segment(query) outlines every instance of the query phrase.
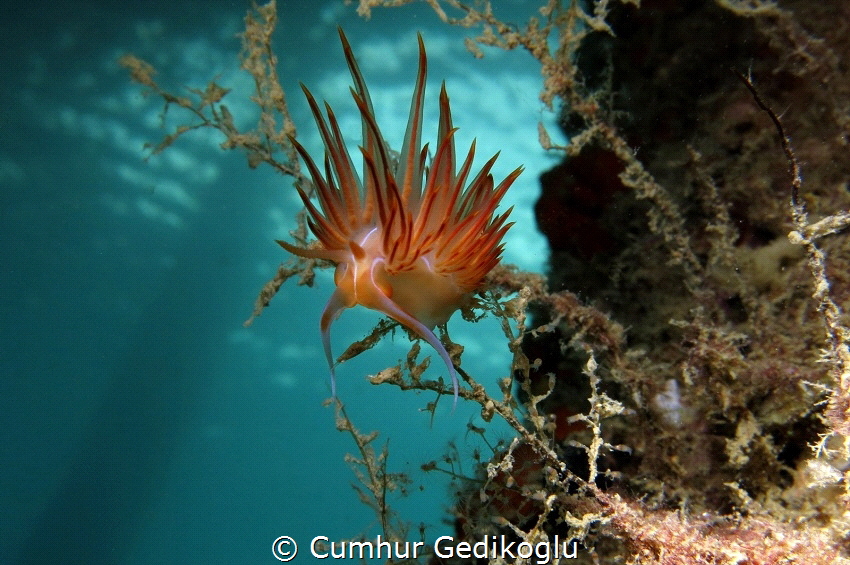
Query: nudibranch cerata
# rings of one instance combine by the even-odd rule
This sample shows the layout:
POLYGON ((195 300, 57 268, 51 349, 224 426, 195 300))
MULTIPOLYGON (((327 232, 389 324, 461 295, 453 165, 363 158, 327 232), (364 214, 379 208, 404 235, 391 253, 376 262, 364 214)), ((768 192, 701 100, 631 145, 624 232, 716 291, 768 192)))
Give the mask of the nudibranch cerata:
POLYGON ((486 274, 498 264, 503 247, 501 239, 512 224, 506 222, 510 210, 494 216, 499 201, 523 169, 518 167, 495 188, 491 169, 499 153, 491 157, 467 185, 475 149, 474 141, 460 169, 456 171, 454 132, 448 97, 443 83, 439 99, 438 146, 428 166, 428 145, 420 146, 427 61, 423 40, 419 35, 419 66, 406 130, 400 155, 393 157, 376 122, 371 98, 346 36, 339 30, 343 50, 355 86, 350 90, 362 119, 363 180, 356 171, 331 107, 326 103, 327 120, 307 87, 301 85, 325 146, 324 174, 301 144, 291 139, 311 175, 319 205, 314 204, 301 186, 296 187, 308 213, 308 225, 319 242, 305 248, 278 241, 285 250, 302 257, 323 259, 336 263, 335 280, 336 288, 322 314, 320 324, 324 351, 331 371, 332 392, 335 397, 334 361, 330 344, 330 326, 343 310, 358 304, 382 312, 430 344, 442 358, 451 376, 456 403, 459 389, 456 372, 448 352, 432 330, 448 320, 482 284, 486 274))

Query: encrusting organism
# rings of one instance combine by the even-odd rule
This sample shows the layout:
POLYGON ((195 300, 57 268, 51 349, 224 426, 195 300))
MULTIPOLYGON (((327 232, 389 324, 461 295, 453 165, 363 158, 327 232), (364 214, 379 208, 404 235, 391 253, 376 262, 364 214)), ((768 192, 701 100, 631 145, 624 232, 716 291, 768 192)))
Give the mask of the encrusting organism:
POLYGON ((427 61, 423 40, 419 35, 419 68, 400 157, 392 156, 376 122, 369 92, 344 33, 339 29, 342 46, 355 85, 351 92, 361 114, 363 133, 363 181, 354 168, 332 109, 326 103, 327 121, 309 90, 302 85, 325 146, 324 175, 302 145, 291 139, 310 172, 320 206, 316 206, 302 187, 296 186, 308 213, 308 224, 319 243, 307 248, 277 241, 284 249, 302 257, 322 259, 336 263, 335 289, 322 314, 320 326, 325 354, 331 371, 332 391, 335 397, 334 361, 330 344, 330 326, 343 310, 359 304, 384 313, 430 344, 442 358, 451 375, 456 403, 459 390, 456 373, 448 352, 432 331, 436 325, 444 324, 482 284, 485 276, 498 264, 502 248, 501 240, 511 224, 505 222, 511 210, 494 216, 495 210, 504 194, 523 169, 519 166, 496 187, 490 171, 498 155, 492 156, 467 186, 476 143, 456 172, 454 133, 448 97, 443 83, 439 101, 438 149, 428 167, 428 145, 420 146, 427 61))

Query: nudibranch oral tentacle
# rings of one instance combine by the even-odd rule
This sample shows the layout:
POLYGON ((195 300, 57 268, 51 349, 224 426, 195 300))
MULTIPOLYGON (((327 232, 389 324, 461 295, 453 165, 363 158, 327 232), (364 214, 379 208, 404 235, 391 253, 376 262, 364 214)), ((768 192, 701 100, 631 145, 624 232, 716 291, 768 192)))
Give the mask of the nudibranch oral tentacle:
POLYGON ((349 43, 340 28, 339 32, 343 50, 355 86, 350 90, 361 116, 363 141, 360 150, 363 158, 362 181, 349 155, 334 112, 326 103, 324 113, 308 89, 301 85, 325 148, 323 172, 301 144, 290 138, 312 178, 318 205, 313 202, 301 186, 296 187, 306 209, 308 226, 319 242, 307 249, 278 240, 283 249, 301 257, 327 260, 336 264, 335 289, 322 314, 320 324, 323 348, 330 369, 332 393, 336 397, 335 362, 331 349, 330 326, 343 311, 358 304, 383 313, 431 345, 445 363, 452 381, 455 405, 460 392, 457 373, 449 354, 432 329, 447 322, 453 313, 469 300, 472 293, 481 287, 488 272, 498 264, 502 250, 501 240, 511 225, 507 220, 510 210, 495 216, 496 208, 509 187, 523 170, 519 166, 496 187, 490 170, 499 154, 490 158, 468 184, 475 151, 475 141, 456 172, 455 136, 448 96, 444 84, 440 93, 437 150, 430 165, 426 165, 429 146, 421 144, 427 62, 423 39, 419 36, 419 66, 400 158, 393 159, 374 116, 371 97, 349 43))

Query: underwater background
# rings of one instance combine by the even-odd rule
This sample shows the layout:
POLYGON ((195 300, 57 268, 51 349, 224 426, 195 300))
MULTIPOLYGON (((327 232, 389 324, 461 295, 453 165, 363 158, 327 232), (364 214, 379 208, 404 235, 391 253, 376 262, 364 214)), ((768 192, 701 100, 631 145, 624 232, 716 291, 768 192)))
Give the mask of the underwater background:
MULTIPOLYGON (((222 151, 218 133, 204 130, 182 137, 163 154, 148 158, 144 143, 157 143, 184 117, 173 107, 163 119, 161 101, 143 94, 116 61, 129 52, 154 64, 159 82, 174 91, 204 87, 211 79, 232 90, 225 101, 238 123, 249 126, 257 118, 251 77, 239 69, 240 37, 248 2, 74 2, 5 5, 0 23, 0 129, 0 293, 0 562, 16 564, 57 562, 90 564, 273 563, 272 541, 290 535, 302 546, 296 561, 310 560, 307 544, 313 536, 341 539, 380 534, 379 523, 350 485, 357 480, 343 458, 356 450, 349 436, 335 429, 328 374, 319 339, 318 319, 333 286, 331 272, 321 272, 313 289, 288 283, 251 327, 243 327, 261 287, 289 257, 273 240, 289 238, 298 204, 291 180, 263 167, 251 171, 243 155, 222 151)), ((503 207, 515 205, 503 259, 528 271, 543 272, 547 251, 531 214, 539 191, 537 176, 556 162, 537 144, 537 121, 556 134, 555 117, 539 102, 540 68, 526 53, 490 50, 478 61, 463 46, 465 30, 445 26, 425 4, 374 12, 370 22, 357 17, 353 4, 304 1, 278 3, 277 51, 281 75, 301 141, 315 156, 321 145, 297 82, 333 106, 354 150, 361 132, 335 27, 346 31, 370 88, 381 127, 396 149, 403 135, 415 73, 416 31, 422 32, 430 60, 424 137, 434 142, 439 82, 446 79, 461 152, 477 137, 477 165, 501 149, 493 174, 499 179, 522 163, 527 169, 507 195, 503 207)), ((409 495, 391 503, 418 538, 421 524, 428 542, 452 532, 448 481, 419 467, 446 454, 452 441, 463 456, 482 446, 466 425, 478 423, 475 407, 442 399, 434 417, 422 410, 435 396, 370 385, 364 376, 400 362, 410 343, 399 333, 337 369, 337 391, 360 431, 380 430, 379 447, 389 442, 389 470, 410 475, 409 495)), ((471 325, 456 317, 450 324, 453 340, 465 346, 464 368, 488 385, 507 375, 511 363, 500 332, 494 319, 471 325)), ((361 308, 347 311, 333 328, 334 352, 367 334, 380 316, 361 308)), ((526 21, 529 2, 499 2, 501 19, 526 21)), ((426 347, 436 379, 443 364, 426 347)))

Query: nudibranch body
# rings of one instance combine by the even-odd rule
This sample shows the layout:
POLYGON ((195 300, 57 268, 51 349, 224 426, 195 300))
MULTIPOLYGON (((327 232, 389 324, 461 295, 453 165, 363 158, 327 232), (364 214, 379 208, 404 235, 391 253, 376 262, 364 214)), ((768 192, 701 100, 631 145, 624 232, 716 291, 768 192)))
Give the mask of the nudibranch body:
POLYGON ((460 169, 456 171, 454 133, 448 97, 443 84, 439 100, 438 147, 428 167, 428 146, 420 146, 427 61, 423 41, 419 36, 419 68, 400 157, 394 160, 377 125, 369 93, 347 39, 339 29, 343 50, 355 85, 351 92, 361 114, 363 134, 363 181, 354 168, 332 109, 326 103, 327 120, 309 90, 302 86, 325 146, 324 174, 301 145, 292 139, 312 178, 318 202, 318 208, 301 186, 296 187, 307 210, 309 226, 319 243, 306 249, 278 240, 283 249, 302 257, 325 259, 336 263, 335 280, 336 288, 322 314, 320 325, 324 350, 331 371, 332 391, 335 397, 334 361, 330 344, 330 326, 343 310, 358 304, 384 313, 430 344, 440 355, 451 375, 456 402, 458 395, 458 380, 450 356, 432 330, 443 323, 479 288, 488 272, 498 264, 502 248, 501 240, 511 224, 506 222, 510 210, 494 216, 501 198, 523 169, 517 168, 495 188, 491 169, 498 155, 492 157, 467 185, 475 149, 474 141, 460 169))

